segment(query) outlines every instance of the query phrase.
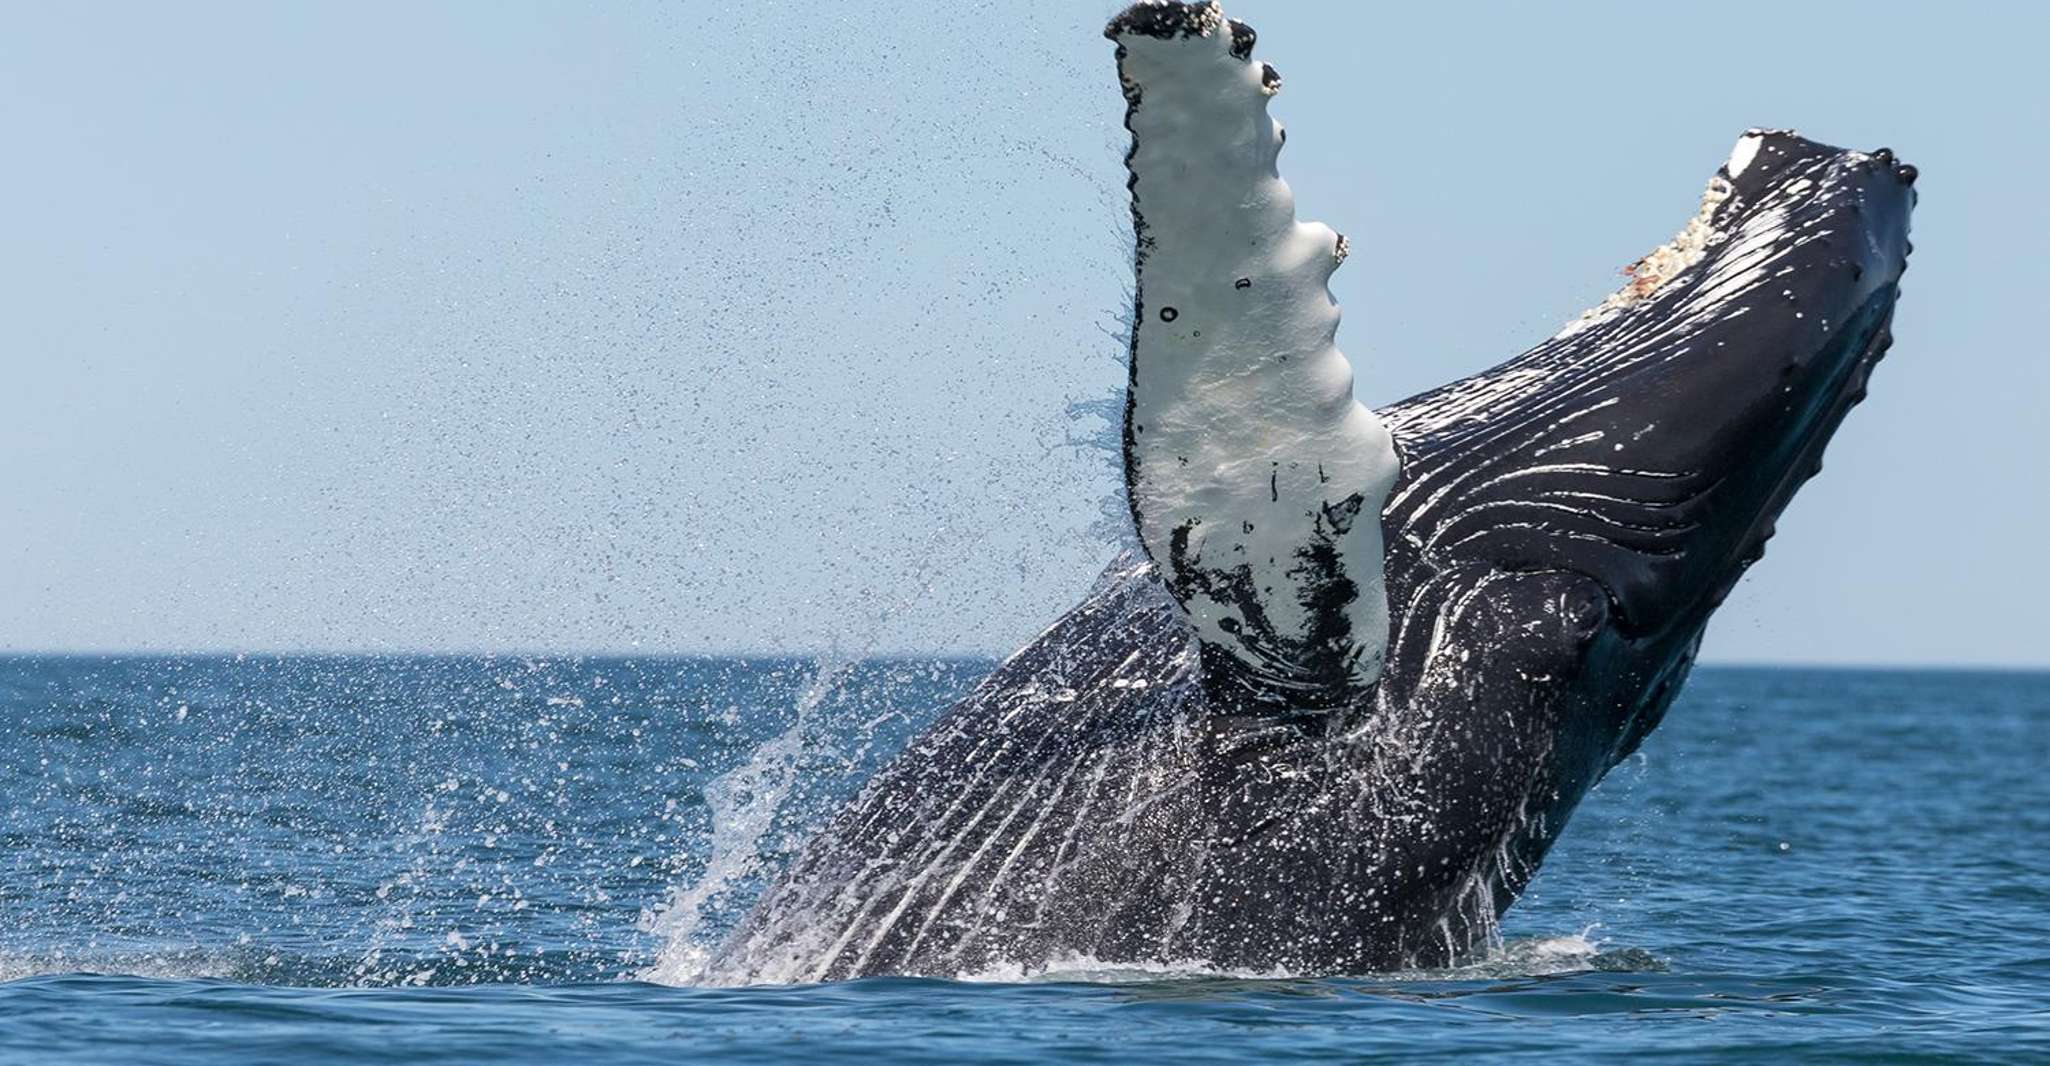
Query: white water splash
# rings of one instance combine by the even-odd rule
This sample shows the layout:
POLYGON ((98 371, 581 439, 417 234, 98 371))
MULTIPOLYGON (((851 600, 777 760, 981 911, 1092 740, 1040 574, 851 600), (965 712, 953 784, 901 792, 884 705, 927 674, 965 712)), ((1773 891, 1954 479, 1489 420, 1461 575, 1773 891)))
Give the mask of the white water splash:
POLYGON ((708 962, 709 948, 702 934, 707 918, 731 901, 732 894, 763 872, 765 838, 798 784, 798 772, 804 757, 817 748, 816 709, 846 677, 858 660, 839 655, 822 659, 796 705, 796 719, 788 729, 753 750, 745 764, 712 780, 703 790, 713 824, 711 855, 704 873, 696 882, 675 891, 661 911, 649 917, 645 928, 666 941, 655 962, 640 975, 644 980, 665 984, 692 984, 708 962))
POLYGON ((17 955, 0 954, 0 983, 36 977, 85 973, 171 980, 232 977, 236 971, 232 960, 219 955, 192 950, 123 953, 89 950, 80 953, 58 952, 17 955))
MULTIPOLYGON (((721 929, 708 921, 739 901, 736 893, 752 889, 760 877, 772 873, 767 860, 783 849, 763 847, 793 796, 806 786, 808 769, 822 755, 831 755, 843 740, 817 712, 821 705, 881 643, 893 619, 918 606, 929 596, 938 567, 963 557, 988 535, 988 527, 950 522, 911 556, 907 579, 898 586, 907 590, 870 616, 854 651, 838 646, 818 660, 813 676, 795 704, 796 719, 788 729, 753 750, 744 764, 713 779, 703 790, 712 820, 711 856, 702 877, 673 891, 664 906, 644 916, 642 928, 664 941, 655 961, 637 975, 641 980, 672 985, 693 984, 704 970, 721 929)), ((865 723, 855 738, 857 745, 867 745, 880 719, 865 723)))
MULTIPOLYGON (((1398 982, 1497 980, 1598 971, 1632 972, 1663 969, 1663 964, 1648 952, 1635 948, 1609 949, 1595 935, 1598 926, 1590 926, 1577 933, 1558 936, 1519 938, 1507 941, 1466 962, 1449 967, 1400 971, 1360 976, 1363 980, 1398 982)), ((1282 970, 1252 970, 1225 968, 1200 960, 1148 962, 1107 962, 1083 956, 1068 956, 1035 966, 1008 964, 953 975, 955 980, 982 983, 1145 983, 1182 980, 1310 980, 1328 977, 1282 970)))

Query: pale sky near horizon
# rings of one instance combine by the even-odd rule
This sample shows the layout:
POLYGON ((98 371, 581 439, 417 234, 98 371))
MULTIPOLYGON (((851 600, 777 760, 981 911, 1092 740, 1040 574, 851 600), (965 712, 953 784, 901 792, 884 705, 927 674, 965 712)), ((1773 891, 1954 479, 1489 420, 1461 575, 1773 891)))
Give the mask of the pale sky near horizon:
MULTIPOLYGON (((0 275, 0 650, 1009 652, 1075 600, 1107 557, 1120 488, 1109 454, 1080 442, 1102 427, 1069 405, 1111 397, 1124 380, 1116 334, 1129 283, 1119 99, 1100 2, 991 8, 885 0, 869 4, 32 5, 13 10, 0 53, 6 249, 0 275)), ((1272 109, 1291 131, 1282 166, 1303 214, 1347 233, 1355 253, 1333 281, 1362 400, 1380 404, 1501 361, 1541 339, 1615 286, 1618 269, 1675 232, 1744 128, 1782 125, 1851 148, 1892 147, 1924 173, 1895 347, 1759 563, 1710 626, 1706 660, 2045 665, 2050 375, 2041 321, 2050 288, 2050 73, 2036 54, 2050 17, 2036 7, 1765 3, 1363 7, 1352 4, 1240 0, 1284 86, 1272 109)))

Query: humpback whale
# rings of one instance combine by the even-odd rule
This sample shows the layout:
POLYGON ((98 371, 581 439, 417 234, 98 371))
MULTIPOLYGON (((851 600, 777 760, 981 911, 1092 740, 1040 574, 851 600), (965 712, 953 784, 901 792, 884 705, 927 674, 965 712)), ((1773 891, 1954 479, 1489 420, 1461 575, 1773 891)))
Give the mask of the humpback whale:
POLYGON ((1138 545, 1114 562, 1082 601, 933 723, 818 831, 715 952, 699 979, 714 982, 807 982, 878 974, 951 975, 1079 960, 1330 974, 1449 964, 1486 945, 1583 795, 1657 725, 1686 678, 1708 618, 1764 545, 1885 351, 1906 255, 1916 172, 1888 151, 1842 151, 1778 129, 1745 132, 1677 236, 1634 264, 1622 289, 1522 356, 1375 412, 1352 399, 1352 368, 1333 344, 1338 312, 1325 284, 1348 245, 1324 226, 1299 222, 1275 163, 1285 137, 1266 111, 1281 78, 1253 55, 1256 34, 1209 2, 1135 4, 1109 24, 1125 98, 1137 279, 1123 456, 1138 545))

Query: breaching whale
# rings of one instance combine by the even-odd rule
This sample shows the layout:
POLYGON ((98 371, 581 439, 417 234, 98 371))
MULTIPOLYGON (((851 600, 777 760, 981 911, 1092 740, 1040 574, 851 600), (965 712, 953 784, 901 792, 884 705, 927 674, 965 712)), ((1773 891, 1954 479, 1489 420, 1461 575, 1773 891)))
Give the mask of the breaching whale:
POLYGON ((814 836, 707 963, 701 981, 804 982, 877 974, 952 975, 1086 959, 1108 964, 1197 962, 1238 970, 1346 974, 1449 963, 1485 944, 1586 791, 1654 729, 1686 677, 1708 617, 1763 546, 1884 351, 1906 256, 1915 171, 1887 151, 1845 152, 1775 129, 1744 133, 1680 234, 1635 264, 1623 289, 1520 357, 1374 413, 1355 402, 1326 281, 1348 249, 1328 228, 1299 222, 1275 164, 1284 136, 1266 113, 1280 77, 1253 57, 1254 33, 1207 2, 1134 5, 1109 25, 1126 99, 1137 284, 1124 443, 1126 482, 1140 547, 1115 562, 1087 597, 920 735, 814 836))

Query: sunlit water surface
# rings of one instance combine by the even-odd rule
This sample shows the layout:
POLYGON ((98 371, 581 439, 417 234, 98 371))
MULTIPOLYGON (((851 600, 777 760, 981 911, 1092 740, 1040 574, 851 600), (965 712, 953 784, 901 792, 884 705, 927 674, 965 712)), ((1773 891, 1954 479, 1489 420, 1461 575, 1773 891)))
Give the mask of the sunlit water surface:
POLYGON ((1702 669, 1657 734, 1586 801, 1490 957, 1447 971, 1336 979, 1107 968, 1081 959, 1050 972, 961 975, 961 980, 876 979, 813 987, 717 989, 678 985, 699 946, 717 940, 812 821, 989 666, 978 662, 282 658, 0 658, 0 1060, 33 1062, 470 1062, 1311 1060, 1482 1055, 1492 1058, 2016 1061, 2050 1054, 2050 675, 1702 669))

